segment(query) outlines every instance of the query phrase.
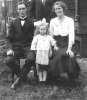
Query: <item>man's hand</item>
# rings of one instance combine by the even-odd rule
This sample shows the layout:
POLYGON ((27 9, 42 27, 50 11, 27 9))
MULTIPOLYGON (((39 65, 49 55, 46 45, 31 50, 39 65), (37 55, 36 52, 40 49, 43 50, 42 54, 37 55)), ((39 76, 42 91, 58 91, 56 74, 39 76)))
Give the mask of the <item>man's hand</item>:
POLYGON ((9 50, 8 52, 7 50, 7 55, 14 55, 14 51, 13 50, 9 50))
POLYGON ((66 52, 68 56, 69 53, 70 58, 73 58, 74 57, 74 53, 69 49, 68 48, 66 52))

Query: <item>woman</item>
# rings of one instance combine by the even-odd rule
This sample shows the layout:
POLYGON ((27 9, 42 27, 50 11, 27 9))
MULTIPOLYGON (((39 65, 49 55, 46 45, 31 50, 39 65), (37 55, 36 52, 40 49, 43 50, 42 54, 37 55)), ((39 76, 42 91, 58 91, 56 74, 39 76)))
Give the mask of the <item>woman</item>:
POLYGON ((58 1, 54 3, 53 6, 53 10, 56 14, 56 17, 52 19, 51 18, 50 25, 50 33, 53 38, 57 41, 57 46, 60 48, 56 51, 53 51, 53 59, 50 60, 50 72, 51 76, 54 76, 52 77, 60 75, 62 73, 67 73, 70 79, 74 79, 78 78, 79 73, 80 69, 80 68, 75 58, 75 56, 76 52, 74 47, 73 46, 75 37, 74 28, 74 20, 71 18, 65 15, 65 11, 67 10, 67 7, 65 3, 61 1, 58 1))

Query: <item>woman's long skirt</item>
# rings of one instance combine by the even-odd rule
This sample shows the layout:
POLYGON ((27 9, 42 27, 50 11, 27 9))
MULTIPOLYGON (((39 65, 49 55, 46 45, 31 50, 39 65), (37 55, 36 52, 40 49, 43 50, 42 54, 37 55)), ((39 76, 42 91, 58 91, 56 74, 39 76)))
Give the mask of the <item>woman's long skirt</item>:
MULTIPOLYGON (((67 73, 68 75, 72 74, 74 78, 78 78, 79 72, 80 72, 80 68, 78 62, 76 60, 75 56, 72 58, 68 57, 70 56, 66 54, 67 49, 68 45, 68 36, 54 36, 54 38, 57 42, 57 44, 59 48, 57 51, 53 50, 53 56, 50 60, 50 63, 49 72, 52 77, 55 77, 61 74, 62 73, 67 73)), ((76 51, 74 47, 73 45, 72 50, 74 53, 74 55, 76 55, 76 51)))

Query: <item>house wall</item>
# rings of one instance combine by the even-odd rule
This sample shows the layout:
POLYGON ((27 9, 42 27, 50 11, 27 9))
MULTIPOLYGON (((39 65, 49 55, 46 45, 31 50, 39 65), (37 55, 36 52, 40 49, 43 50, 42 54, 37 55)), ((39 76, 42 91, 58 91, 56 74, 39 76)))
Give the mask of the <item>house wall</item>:
POLYGON ((80 20, 80 30, 81 44, 81 56, 83 57, 87 57, 87 0, 79 0, 79 5, 81 6, 79 6, 80 20))
MULTIPOLYGON (((86 58, 87 58, 87 0, 78 0, 78 9, 79 21, 78 19, 79 25, 79 32, 76 32, 76 35, 80 37, 80 45, 79 50, 80 48, 80 53, 81 57, 86 58)), ((75 0, 67 0, 66 3, 67 1, 69 12, 71 12, 67 15, 69 15, 75 19, 76 9, 75 2, 76 4, 75 0)), ((76 23, 75 24, 76 26, 76 23)))

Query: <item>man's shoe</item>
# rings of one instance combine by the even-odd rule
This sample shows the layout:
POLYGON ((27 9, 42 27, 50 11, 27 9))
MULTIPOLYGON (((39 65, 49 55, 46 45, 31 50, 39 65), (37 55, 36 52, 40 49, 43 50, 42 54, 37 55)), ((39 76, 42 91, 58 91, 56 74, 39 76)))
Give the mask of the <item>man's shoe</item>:
POLYGON ((20 82, 20 78, 17 78, 15 82, 12 84, 11 89, 16 89, 18 86, 20 82))

